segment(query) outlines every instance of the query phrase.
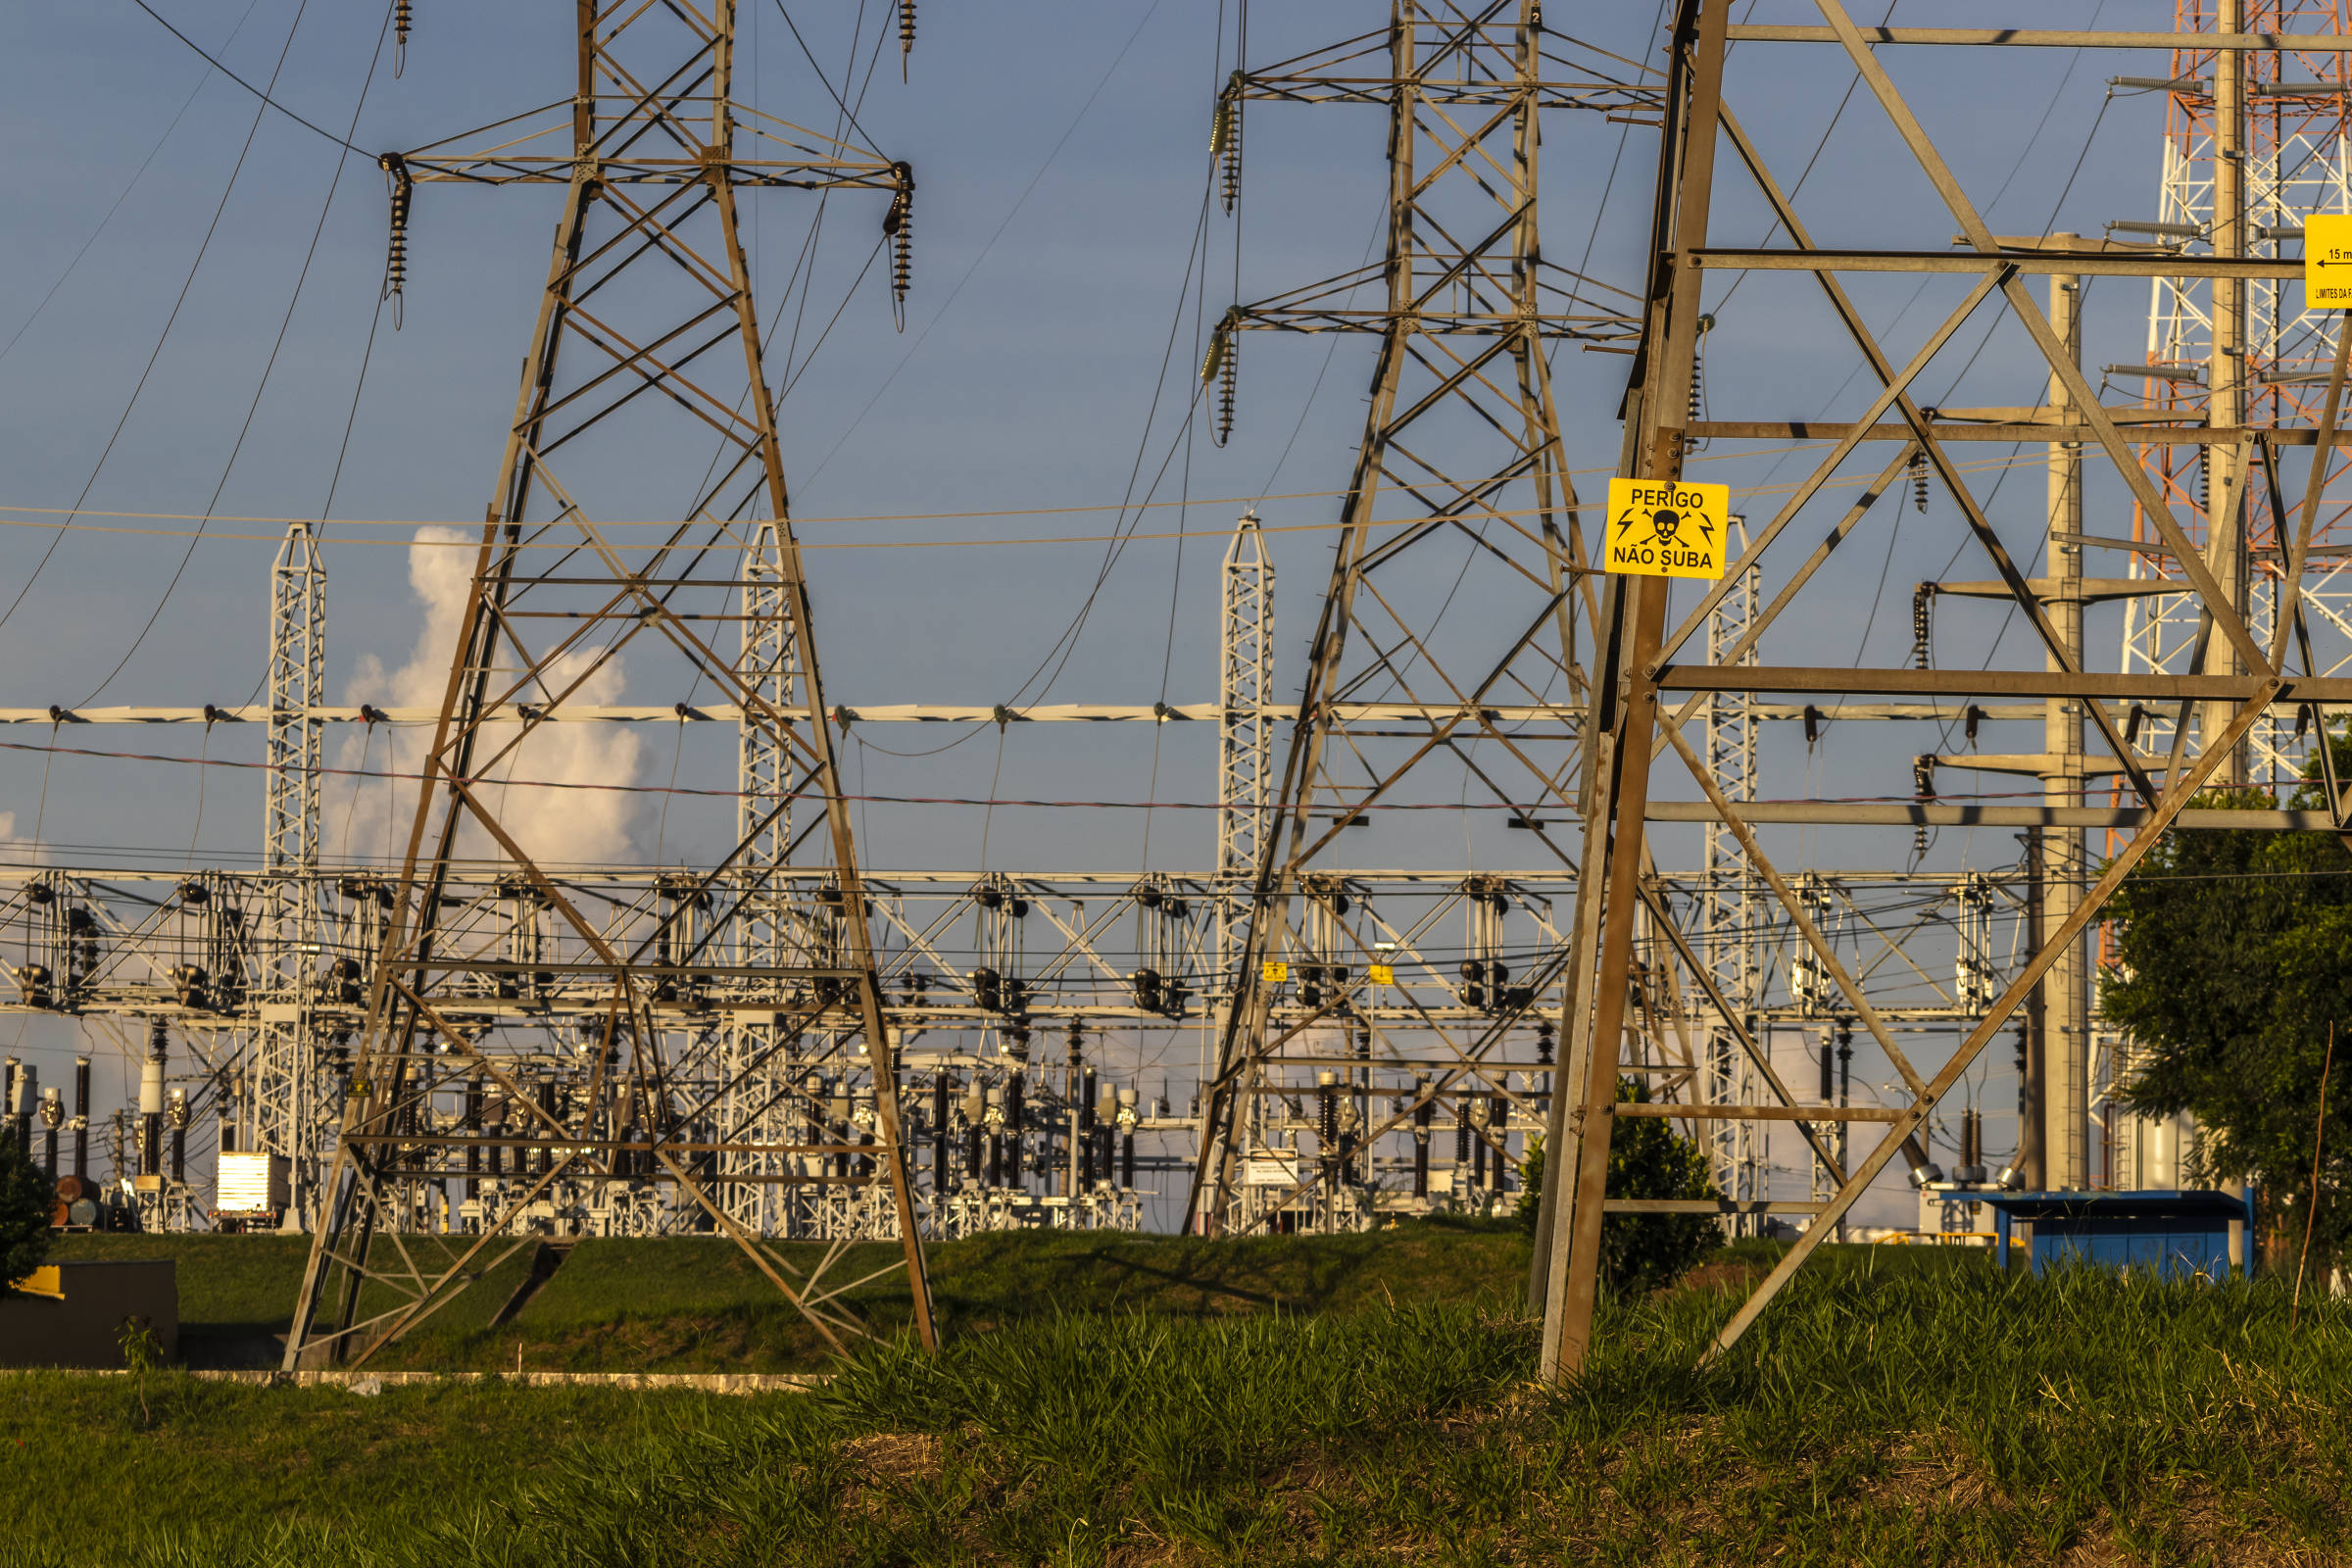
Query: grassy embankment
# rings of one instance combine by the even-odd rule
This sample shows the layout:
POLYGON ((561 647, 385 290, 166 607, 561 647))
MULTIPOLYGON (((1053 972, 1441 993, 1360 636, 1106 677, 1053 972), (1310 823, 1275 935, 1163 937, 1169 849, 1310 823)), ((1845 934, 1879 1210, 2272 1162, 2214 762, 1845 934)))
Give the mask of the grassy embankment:
MULTIPOLYGON (((1212 1316, 1268 1309, 1325 1313, 1388 1300, 1463 1301, 1519 1289, 1529 1258, 1527 1243, 1507 1222, 1425 1224, 1372 1235, 1215 1242, 1174 1237, 1027 1232, 978 1237, 927 1250, 942 1331, 954 1335, 1034 1315, 1136 1311, 1158 1317, 1212 1316)), ((803 1371, 827 1365, 829 1348, 731 1242, 718 1237, 582 1242, 505 1325, 487 1326, 528 1270, 527 1250, 491 1272, 368 1364, 386 1369, 513 1370, 516 1363, 540 1371, 803 1371)), ((286 1329, 310 1244, 305 1237, 79 1236, 66 1238, 58 1255, 176 1258, 184 1357, 196 1366, 256 1359, 286 1329)), ((906 1328, 911 1314, 896 1245, 853 1247, 825 1275, 834 1284, 888 1271, 841 1299, 884 1336, 906 1328)), ((811 1268, 824 1249, 793 1244, 775 1250, 798 1268, 811 1268)), ((437 1244, 411 1242, 423 1259, 437 1244)))
POLYGON ((1534 1330, 1508 1303, 1510 1238, 1454 1235, 1453 1265, 1486 1249, 1481 1276, 1413 1279, 1376 1238, 1274 1244, 1261 1260, 1186 1243, 1144 1274, 1154 1242, 1137 1242, 1126 1311, 1088 1312, 1102 1292, 1067 1253, 1068 1303, 1013 1263, 1024 1238, 965 1266, 962 1332, 934 1362, 894 1344, 873 1348, 820 1393, 741 1399, 488 1385, 351 1394, 41 1377, 0 1381, 0 1439, 17 1525, 0 1557, 43 1563, 557 1564, 1672 1562, 2352 1562, 2352 1309, 2309 1302, 2291 1331, 2280 1286, 2171 1287, 2098 1277, 2008 1280, 1971 1259, 1852 1250, 1797 1284, 1726 1362, 1695 1365, 1729 1299, 1703 1287, 1607 1307, 1594 1366, 1560 1395, 1530 1389, 1534 1330), (1191 1281, 1253 1276, 1266 1287, 1220 1285, 1324 1311, 1318 1317, 1252 1308, 1191 1281), (1013 1293, 984 1300, 983 1277, 1013 1293))

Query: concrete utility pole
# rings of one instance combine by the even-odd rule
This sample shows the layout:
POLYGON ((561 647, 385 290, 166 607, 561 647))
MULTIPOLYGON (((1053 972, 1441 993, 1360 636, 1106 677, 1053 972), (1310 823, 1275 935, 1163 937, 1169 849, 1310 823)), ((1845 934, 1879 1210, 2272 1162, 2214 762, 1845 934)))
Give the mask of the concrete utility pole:
MULTIPOLYGON (((2026 1174, 2029 1187, 2079 1190, 2088 1185, 2087 1129, 2089 1083, 2088 936, 2087 932, 2067 945, 2043 978, 2038 1018, 2040 1083, 2029 1082, 2029 1102, 2043 1120, 2036 1157, 2043 1169, 2026 1174)), ((2051 442, 2047 462, 2047 604, 2049 616, 2067 657, 2080 668, 2083 649, 2082 589, 2082 475, 2081 441, 2077 439, 2051 442)), ((2085 882, 2084 829, 2054 825, 2039 833, 2041 885, 2034 946, 2050 942, 2072 917, 2085 882)), ((2051 808, 2082 806, 2085 766, 2082 699, 2056 698, 2045 701, 2043 793, 2051 808)), ((2061 273, 2048 278, 2049 322, 2069 364, 2081 364, 2080 277, 2061 273)), ((2062 426, 2073 415, 2069 379, 2054 368, 2048 379, 2048 405, 2062 426)), ((2073 234, 2054 234, 2050 248, 2072 249, 2073 234)), ((2045 652, 2045 668, 2064 668, 2057 651, 2045 652)))
MULTIPOLYGON (((2213 205, 2210 227, 2211 249, 2216 259, 2237 259, 2246 256, 2244 169, 2245 61, 2238 53, 2222 51, 2213 56, 2213 205)), ((2207 564, 2242 614, 2247 603, 2246 479, 2251 460, 2247 444, 2216 441, 2206 446, 2207 564)), ((2236 276, 2217 275, 2212 282, 2212 322, 2207 364, 2208 426, 2216 431, 2238 428, 2246 417, 2245 282, 2236 276)), ((2198 672, 2242 677, 2247 667, 2239 652, 2227 639, 2207 638, 2201 650, 2198 672)), ((2242 740, 2215 778, 2218 784, 2242 786, 2250 781, 2248 750, 2242 740)), ((2200 746, 2208 746, 2227 723, 2228 704, 2205 704, 2200 710, 2200 746)), ((2220 0, 2216 27, 2235 32, 2245 24, 2243 0, 2220 0)))

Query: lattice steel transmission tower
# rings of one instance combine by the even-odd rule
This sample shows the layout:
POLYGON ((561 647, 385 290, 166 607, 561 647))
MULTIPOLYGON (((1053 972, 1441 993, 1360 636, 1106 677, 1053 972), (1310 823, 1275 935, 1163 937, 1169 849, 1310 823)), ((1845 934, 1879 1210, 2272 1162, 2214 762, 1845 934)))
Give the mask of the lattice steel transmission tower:
POLYGON ((315 1207, 324 1141, 336 1118, 308 1015, 309 975, 319 948, 319 819, 323 726, 316 711, 324 699, 326 573, 309 523, 291 523, 271 567, 265 753, 264 897, 257 990, 260 1015, 241 1087, 244 1128, 253 1149, 282 1153, 287 1160, 288 1198, 293 1210, 308 1217, 315 1207))
MULTIPOLYGON (((1880 1176, 1900 1158, 1923 1190, 1948 1185, 1918 1142, 1929 1118, 2085 933, 2127 876, 2173 826, 2341 830, 2345 810, 2191 810, 2200 789, 2225 776, 2249 732, 2283 710, 2352 699, 2352 681, 2291 668, 2306 555, 2323 514, 2348 363, 2340 340, 2314 421, 2227 424, 2107 408, 2084 378, 2065 310, 2045 310, 2034 281, 2085 276, 2296 281, 2298 261, 2084 246, 2065 235, 1998 236, 1888 71, 1890 59, 1931 48, 1938 88, 2004 70, 2009 49, 2213 50, 2240 57, 2281 47, 2230 18, 2209 46, 2173 33, 1859 25, 1839 0, 1813 0, 1815 23, 1733 23, 1731 0, 1681 0, 1671 26, 1645 327, 1627 401, 1626 470, 1637 479, 1679 482, 1693 441, 1830 442, 1724 577, 1699 592, 1650 575, 1610 576, 1608 629, 1594 664, 1589 842, 1607 845, 1580 897, 1597 906, 1592 984, 1571 1002, 1565 1054, 1574 1104, 1548 1168, 1536 1254, 1546 1303, 1543 1373, 1572 1373, 1590 1350, 1607 1214, 1722 1211, 1723 1200, 1630 1201, 1607 1194, 1612 1127, 1628 1116, 1788 1120, 1807 1134, 1836 1190, 1822 1202, 1769 1204, 1811 1222, 1716 1337, 1718 1351, 1737 1341, 1880 1176), (1898 1084, 1880 1104, 1801 1105, 1759 1060, 1773 1102, 1657 1106, 1618 1098, 1630 976, 1641 962, 1643 924, 1674 941, 1673 918, 1648 886, 1646 823, 1682 805, 1653 793, 1653 763, 1669 756, 1665 779, 1696 788, 1812 955, 1810 986, 1882 1052, 1898 1084), (1964 883, 1960 1032, 1940 1061, 1905 1050, 1824 926, 1818 895, 1780 871, 1756 831, 1758 824, 1822 829, 1953 826, 2115 829, 2121 842, 2060 921, 2038 921, 2003 979, 1989 978, 1990 887, 1964 883), (1838 776, 1836 796, 1739 804, 1684 732, 1710 693, 1887 698, 1886 717, 1928 723, 1999 697, 2067 705, 2104 752, 2074 774, 2119 773, 2130 793, 2112 808, 2046 792, 2037 806, 1858 799, 1869 762, 1838 776), (2192 673, 2089 669, 2058 610, 2084 602, 2093 584, 2074 570, 2027 577, 1951 450, 1963 441, 2075 445, 2128 490, 2195 596, 2211 658, 2192 673), (1833 479, 1858 480, 1891 450, 1873 486, 1886 487, 1916 455, 1950 500, 1997 582, 1966 586, 2005 601, 2037 647, 1954 669, 1775 663, 1782 649, 1819 657, 1806 623, 1837 612, 1838 586, 1820 569, 1862 518, 1857 509, 1824 535, 1814 504, 1833 479), (1707 287, 1757 278, 1790 304, 1818 298, 1861 362, 1838 420, 1701 418, 1689 394, 1707 287), (1807 53, 1858 77, 1847 135, 1883 162, 1843 218, 1867 242, 1851 249, 1821 243, 1729 106, 1727 68, 1757 90, 1785 91, 1791 58, 1807 53), (2138 455, 2158 437, 2171 444, 2269 454, 2308 448, 2300 509, 2276 506, 2282 556, 2276 621, 2263 636, 2215 560, 2245 555, 2243 508, 2218 504, 2211 550, 2192 541, 2138 455), (1993 312, 2030 337, 2060 394, 2048 409, 1939 416, 1910 395, 1974 318, 1993 312), (1945 312, 1902 359, 1889 353, 1842 281, 1847 272, 1912 274, 1945 312), (1764 240, 1745 246, 1714 228, 1715 185, 1737 167, 1772 215, 1764 240), (1767 603, 1733 650, 1697 656, 1712 615, 1755 568, 1767 603), (1949 216, 1891 245, 1882 219, 1913 192, 1932 193, 1949 216), (2178 720, 2170 758, 2138 753, 2131 714, 2164 705, 2178 720), (2189 706, 2211 705, 2189 751, 2189 706)), ((1772 329, 1746 341, 1760 368, 1782 368, 1776 311, 1772 329)), ((2330 32, 2302 47, 2341 55, 2352 38, 2330 32)), ((1708 328, 1709 366, 1725 364, 1726 331, 1708 328)), ((1760 376, 1765 397, 1791 397, 1785 378, 1760 376)), ((2074 478, 2054 470, 2061 504, 2074 478)))
POLYGON ((401 872, 391 887, 322 1223, 307 1268, 285 1361, 374 1350, 435 1310, 565 1204, 641 1216, 650 1231, 698 1214, 728 1235, 831 1345, 855 1329, 816 1271, 802 1276, 730 1214, 721 1190, 755 1182, 858 1191, 882 1206, 902 1242, 918 1334, 931 1341, 929 1295, 901 1127, 896 1044, 885 1024, 869 912, 833 750, 737 201, 758 189, 869 190, 892 198, 884 232, 903 237, 913 177, 903 162, 754 112, 732 100, 737 20, 733 0, 611 7, 578 0, 573 98, 503 124, 488 151, 442 144, 388 159, 404 216, 411 185, 561 186, 565 199, 498 482, 473 560, 467 600, 401 872), (707 869, 624 881, 565 867, 565 833, 531 781, 529 735, 616 681, 624 653, 631 679, 741 706, 747 801, 728 851, 707 869), (745 898, 764 898, 787 859, 827 875, 806 928, 756 918, 747 954, 711 947, 745 898), (463 864, 502 866, 513 914, 481 923, 442 890, 463 864), (796 1112, 788 1139, 736 1093, 754 1072, 796 1112), (507 1162, 516 1179, 477 1198, 468 1179, 507 1162), (554 1005, 558 980, 582 978, 586 1001, 554 1005), (796 800, 812 808, 788 836, 785 809, 796 800))
MULTIPOLYGON (((1243 1098, 1314 1092, 1257 1061, 1277 1038, 1291 1054, 1345 1038, 1379 956, 1341 942, 1350 832, 1393 804, 1461 799, 1507 813, 1528 829, 1532 858, 1575 858, 1542 811, 1574 812, 1576 710, 1586 691, 1576 652, 1581 560, 1546 355, 1565 341, 1625 338, 1633 323, 1580 276, 1542 254, 1538 122, 1548 109, 1625 109, 1655 101, 1611 61, 1565 58, 1583 47, 1544 29, 1537 0, 1394 1, 1386 26, 1278 64, 1236 70, 1220 98, 1217 147, 1236 160, 1249 102, 1373 106, 1386 110, 1390 176, 1383 259, 1229 312, 1220 345, 1239 330, 1369 334, 1379 344, 1367 416, 1270 829, 1263 847, 1215 1072, 1204 1093, 1199 1166, 1187 1213, 1205 1227, 1225 1223, 1241 1159, 1234 1133, 1243 1098)), ((1367 1023, 1355 1057, 1437 1054, 1451 1063, 1364 1141, 1401 1124, 1430 1100, 1533 1113, 1532 1083, 1544 1074, 1525 1009, 1558 972, 1548 954, 1517 965, 1470 953, 1441 1004, 1456 1014, 1409 1051, 1367 1023)), ((1324 1159, 1326 1187, 1347 1163, 1324 1159)))
POLYGON ((1219 885, 1215 957, 1220 986, 1247 940, 1250 881, 1255 874, 1264 846, 1273 734, 1265 710, 1272 694, 1272 645, 1275 569, 1265 551, 1261 527, 1253 512, 1241 518, 1223 562, 1221 577, 1217 876, 1219 885))
MULTIPOLYGON (((2352 74, 2340 51, 2180 49, 2167 78, 2117 77, 2117 84, 2167 91, 2156 220, 2111 222, 2114 232, 2210 257, 2275 260, 2298 247, 2307 215, 2352 211, 2352 74)), ((2118 379, 2141 378, 2144 402, 2233 431, 2317 419, 2341 313, 2308 308, 2300 288, 2276 278, 2183 277, 2150 279, 2146 365, 2107 367, 2118 379)), ((2280 528, 2285 497, 2272 462, 2249 435, 2198 449, 2169 444, 2142 449, 2147 470, 2261 635, 2272 626, 2286 540, 2280 528), (2237 530, 2212 526, 2217 506, 2243 514, 2243 547, 2228 546, 2237 530)), ((2198 603, 2183 580, 2181 591, 2125 600, 2125 668, 2179 673, 2222 668, 2230 654, 2200 639, 2198 603)), ((2352 29, 2352 7, 2339 0, 2177 0, 2178 33, 2333 34, 2352 29)), ((2341 674, 2352 663, 2352 557, 2326 549, 2306 562, 2300 594, 2319 673, 2341 674)), ((2235 771, 2240 782, 2290 783, 2299 775, 2300 744, 2292 723, 2266 719, 2254 728, 2235 771)), ((2325 548, 2352 538, 2339 489, 2345 463, 2337 458, 2315 541, 2325 548)), ((2180 580, 2180 566, 2158 549, 2129 557, 2133 578, 2180 580)), ((2170 744, 2171 715, 2151 712, 2145 727, 2157 747, 2170 744)), ((2143 517, 2134 537, 2161 545, 2143 517)))
MULTIPOLYGON (((1718 995, 1743 1016, 1721 1021, 1705 1038, 1703 1100, 1720 1104, 1752 1104, 1762 1091, 1753 1060, 1740 1047, 1739 1030, 1753 1030, 1762 993, 1761 954, 1767 911, 1751 901, 1753 880, 1729 830, 1718 820, 1703 824, 1702 858, 1691 934, 1718 995)), ((1735 803, 1755 800, 1758 771, 1755 701, 1749 693, 1711 693, 1704 709, 1708 767, 1735 803)), ((1732 1200, 1754 1201, 1768 1198, 1769 1139, 1767 1123, 1734 1118, 1709 1127, 1710 1169, 1719 1192, 1732 1200)), ((1743 571, 1707 622, 1709 663, 1755 664, 1756 652, 1743 638, 1757 620, 1759 573, 1743 571)), ((1757 1234, 1762 1215, 1738 1211, 1726 1217, 1733 1235, 1757 1234)), ((1727 547, 1744 550, 1744 525, 1737 522, 1727 547)))
MULTIPOLYGON (((782 541, 774 521, 761 519, 743 558, 742 619, 738 646, 743 676, 759 699, 737 723, 738 792, 737 834, 744 851, 735 876, 734 962, 750 971, 786 965, 795 950, 789 886, 776 876, 790 864, 792 759, 769 726, 756 716, 760 705, 779 713, 793 710, 797 646, 789 631, 782 541)), ((776 1094, 767 1067, 786 1041, 778 1023, 735 1011, 724 1025, 721 1075, 728 1088, 721 1101, 721 1123, 744 1146, 779 1146, 793 1142, 793 1120, 800 1110, 792 1096, 776 1094)), ((736 1221, 757 1236, 780 1235, 792 1229, 794 1188, 777 1180, 794 1169, 790 1157, 747 1149, 720 1154, 723 1202, 736 1221)))
MULTIPOLYGON (((2295 248, 2309 214, 2352 212, 2352 74, 2341 52, 2178 50, 2161 84, 2168 97, 2155 220, 2112 222, 2110 230, 2217 257, 2279 258, 2295 248)), ((2308 308, 2300 289, 2275 278, 2151 279, 2145 365, 2106 368, 2127 383, 2138 376, 2144 402, 2234 429, 2315 418, 2335 348, 2341 313, 2308 308)), ((2284 557, 2281 493, 2271 453, 2245 441, 2198 450, 2164 444, 2143 449, 2143 464, 2265 636, 2274 624, 2284 557), (2228 545, 2240 531, 2212 527, 2217 504, 2243 514, 2242 548, 2228 545)), ((2180 583, 2180 590, 2125 600, 2124 668, 2181 673, 2216 667, 2226 651, 2200 651, 2198 603, 2169 556, 2153 551, 2128 557, 2133 579, 2180 583)), ((2338 0, 2179 0, 2178 32, 2341 33, 2352 27, 2352 9, 2338 0)), ((2313 670, 2340 675, 2352 662, 2352 559, 2337 548, 2307 559, 2300 593, 2313 670)), ((2179 1118, 2152 1123, 2110 1105, 2114 1180, 2122 1185, 2176 1186, 2190 1125, 2179 1118)), ((2302 762, 2299 724, 2268 717, 2249 733, 2240 781, 2292 788, 2302 762)), ((2331 460, 2316 539, 2323 547, 2346 544, 2343 458, 2331 460)), ((2110 1086, 2130 1077, 2138 1063, 2130 1041, 2107 1039, 2102 1077, 2110 1086)), ((2145 726, 2156 748, 2170 745, 2173 715, 2152 711, 2145 726)), ((2156 544, 2143 518, 2133 536, 2156 544)))

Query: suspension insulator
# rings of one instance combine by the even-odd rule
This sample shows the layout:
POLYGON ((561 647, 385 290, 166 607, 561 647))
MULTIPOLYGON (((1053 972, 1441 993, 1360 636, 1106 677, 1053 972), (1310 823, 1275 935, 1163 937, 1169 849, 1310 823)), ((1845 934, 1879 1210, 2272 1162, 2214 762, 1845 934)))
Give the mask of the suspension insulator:
POLYGON ((1217 102, 1212 119, 1211 154, 1219 172, 1222 207, 1226 215, 1232 215, 1238 203, 1241 180, 1243 74, 1237 70, 1231 75, 1217 102))
POLYGON ((395 33, 395 64, 394 74, 397 80, 405 71, 406 52, 413 22, 413 0, 396 0, 394 27, 395 33))
POLYGON ((1233 428, 1238 382, 1238 355, 1229 347, 1220 373, 1216 446, 1226 446, 1233 428))
POLYGON ((915 183, 910 164, 901 161, 892 166, 898 182, 883 223, 884 233, 893 244, 892 292, 894 318, 902 333, 905 325, 905 308, 910 287, 911 271, 911 204, 915 183))
POLYGON ((916 0, 899 0, 899 33, 902 50, 902 81, 907 80, 907 63, 914 43, 916 28, 916 0))
POLYGON ((1687 418, 1694 423, 1702 417, 1704 405, 1703 366, 1704 362, 1704 337, 1713 320, 1712 316, 1701 316, 1693 341, 1692 362, 1687 396, 1687 418))
POLYGON ((386 270, 379 299, 391 303, 396 332, 402 325, 407 260, 407 230, 413 194, 413 179, 402 156, 396 152, 379 156, 379 167, 387 172, 390 189, 390 215, 386 270))
POLYGON ((1687 419, 1694 423, 1702 418, 1704 406, 1703 350, 1705 336, 1715 323, 1715 318, 1710 313, 1699 317, 1695 324, 1692 362, 1687 401, 1687 419))
POLYGON ((1937 587, 1933 582, 1922 582, 1915 589, 1913 611, 1914 645, 1912 658, 1917 668, 1924 669, 1932 668, 1933 602, 1937 587))
POLYGON ((1238 346, 1236 339, 1240 313, 1231 309, 1213 331, 1201 370, 1201 379, 1204 385, 1214 382, 1218 390, 1217 416, 1212 434, 1214 444, 1220 448, 1226 445, 1232 432, 1238 382, 1238 346))
MULTIPOLYGON (((1914 759, 1913 768, 1915 795, 1918 800, 1928 801, 1936 798, 1933 756, 1922 755, 1914 759)), ((1913 861, 1915 865, 1924 860, 1929 847, 1929 828, 1922 822, 1914 830, 1913 861)), ((1825 1075, 1827 1071, 1827 1053, 1825 1049, 1825 1075)))
POLYGON ((1910 460, 1910 466, 1915 510, 1923 514, 1927 512, 1929 504, 1929 469, 1927 456, 1923 449, 1914 452, 1910 460))

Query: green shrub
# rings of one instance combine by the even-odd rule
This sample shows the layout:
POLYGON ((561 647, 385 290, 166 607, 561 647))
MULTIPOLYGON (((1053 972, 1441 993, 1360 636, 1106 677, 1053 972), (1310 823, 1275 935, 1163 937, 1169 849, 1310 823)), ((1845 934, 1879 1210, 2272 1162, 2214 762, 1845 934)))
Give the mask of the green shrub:
POLYGON ((49 1179, 26 1157, 13 1137, 0 1136, 0 1295, 9 1294, 14 1286, 42 1265, 49 1252, 55 1191, 49 1179))
MULTIPOLYGON (((1619 1215, 1603 1221, 1601 1270, 1604 1283, 1618 1291, 1644 1292, 1668 1286, 1721 1246, 1721 1229, 1710 1216, 1690 1214, 1619 1215)), ((1666 1117, 1620 1118, 1612 1129, 1606 1195, 1611 1199, 1696 1200, 1718 1198, 1708 1174, 1705 1151, 1696 1141, 1677 1133, 1666 1117)), ((1540 1211, 1544 1158, 1542 1137, 1529 1137, 1516 1218, 1532 1233, 1540 1211)), ((1647 1102, 1646 1084, 1628 1077, 1619 1080, 1618 1102, 1647 1102)))

